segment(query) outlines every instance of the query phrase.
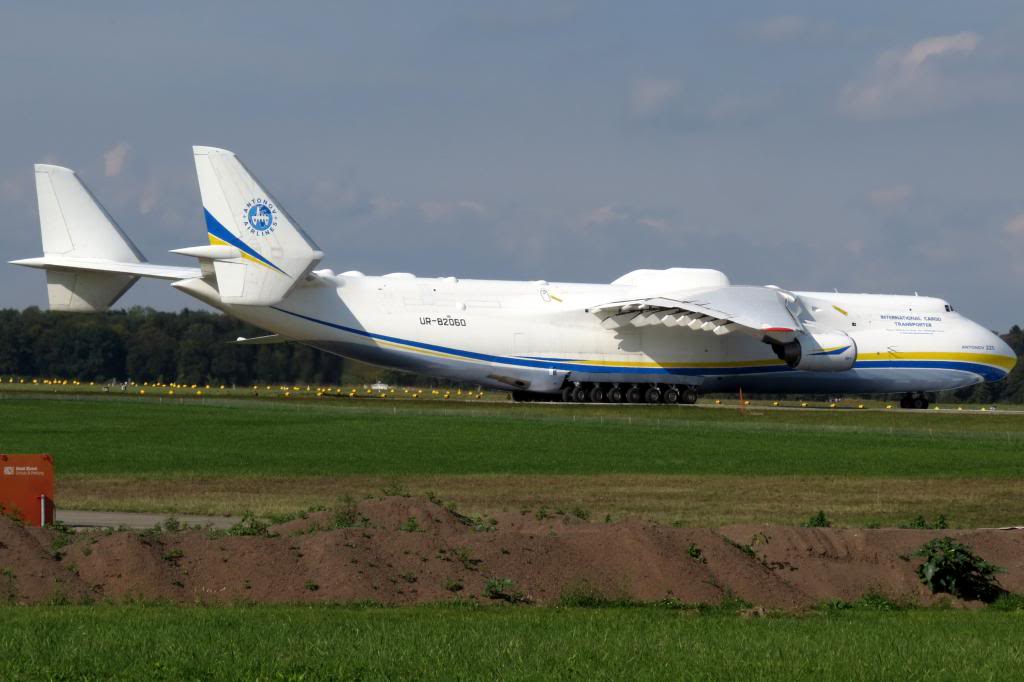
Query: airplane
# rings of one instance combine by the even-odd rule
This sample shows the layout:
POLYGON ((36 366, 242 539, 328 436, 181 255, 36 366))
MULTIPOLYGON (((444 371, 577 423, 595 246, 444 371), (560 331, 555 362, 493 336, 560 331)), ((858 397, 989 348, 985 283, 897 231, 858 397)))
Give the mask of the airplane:
POLYGON ((231 151, 198 145, 193 151, 209 243, 171 251, 198 260, 198 268, 149 263, 71 169, 44 164, 34 166, 44 256, 10 262, 46 271, 49 308, 66 311, 105 311, 141 277, 166 280, 182 292, 270 334, 236 341, 241 344, 297 342, 337 355, 384 367, 510 391, 514 400, 693 404, 702 393, 744 391, 779 394, 902 394, 901 408, 928 408, 928 394, 1003 379, 1017 363, 1015 353, 997 335, 958 313, 946 300, 926 296, 790 291, 774 286, 733 285, 720 270, 677 267, 634 270, 606 284, 420 277, 402 271, 379 276, 317 268, 325 254, 231 151))

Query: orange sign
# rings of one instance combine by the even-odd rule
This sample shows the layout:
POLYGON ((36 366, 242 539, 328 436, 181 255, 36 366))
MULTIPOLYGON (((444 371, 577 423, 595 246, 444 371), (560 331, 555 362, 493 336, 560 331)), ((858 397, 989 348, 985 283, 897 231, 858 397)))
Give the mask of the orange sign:
POLYGON ((43 454, 0 454, 0 513, 20 518, 28 525, 39 526, 52 524, 54 519, 54 469, 52 456, 43 454))

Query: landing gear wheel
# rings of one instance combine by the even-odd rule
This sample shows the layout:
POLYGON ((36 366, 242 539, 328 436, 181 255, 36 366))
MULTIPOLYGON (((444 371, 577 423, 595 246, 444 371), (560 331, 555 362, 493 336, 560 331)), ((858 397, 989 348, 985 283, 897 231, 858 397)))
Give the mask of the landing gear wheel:
POLYGON ((918 394, 910 393, 905 394, 900 400, 900 407, 904 409, 927 409, 931 403, 923 392, 918 394))
POLYGON ((618 386, 610 387, 605 395, 609 403, 618 403, 622 402, 625 396, 622 388, 618 386))
POLYGON ((605 397, 605 393, 599 384, 595 384, 590 390, 588 396, 589 401, 593 403, 599 403, 603 402, 605 397))
POLYGON ((663 402, 667 404, 677 404, 680 399, 680 394, 679 390, 674 387, 670 387, 663 392, 662 397, 663 402))
POLYGON ((644 396, 645 401, 649 404, 655 404, 661 401, 662 396, 661 392, 657 387, 651 386, 645 391, 644 396))
POLYGON ((572 398, 572 402, 586 402, 588 395, 587 389, 581 385, 577 385, 573 387, 572 398))
POLYGON ((628 403, 637 404, 643 402, 644 394, 638 386, 632 386, 626 392, 626 399, 628 403))
POLYGON ((696 403, 698 399, 699 395, 696 389, 691 387, 684 390, 681 397, 681 401, 683 404, 692 405, 696 403))
POLYGON ((562 389, 561 393, 562 401, 568 403, 573 401, 573 395, 575 387, 571 385, 562 389))

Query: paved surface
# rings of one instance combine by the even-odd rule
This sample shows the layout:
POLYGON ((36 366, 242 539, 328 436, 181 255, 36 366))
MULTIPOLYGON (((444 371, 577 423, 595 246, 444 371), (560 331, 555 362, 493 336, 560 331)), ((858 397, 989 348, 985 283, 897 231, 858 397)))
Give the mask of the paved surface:
POLYGON ((162 524, 173 515, 180 523, 192 526, 211 527, 215 529, 226 529, 239 522, 241 517, 221 516, 206 516, 119 512, 83 511, 57 509, 55 518, 73 528, 116 528, 120 526, 136 529, 152 528, 155 524, 162 524))

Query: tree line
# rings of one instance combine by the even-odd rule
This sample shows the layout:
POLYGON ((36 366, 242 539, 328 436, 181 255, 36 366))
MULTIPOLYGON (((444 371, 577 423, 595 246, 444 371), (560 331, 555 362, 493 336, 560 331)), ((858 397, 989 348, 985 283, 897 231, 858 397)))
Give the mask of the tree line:
POLYGON ((239 336, 250 337, 267 333, 222 314, 184 309, 178 312, 164 312, 141 308, 84 314, 42 311, 34 306, 23 310, 0 310, 0 374, 28 377, 72 378, 87 381, 178 382, 188 384, 222 384, 242 386, 258 383, 293 383, 340 384, 346 367, 343 359, 294 343, 253 346, 229 344, 239 336))
MULTIPOLYGON (((194 384, 222 384, 242 386, 258 383, 321 384, 359 383, 379 379, 392 383, 410 383, 418 379, 407 374, 371 367, 293 343, 253 346, 241 346, 228 343, 240 336, 251 337, 266 333, 223 314, 185 309, 178 312, 163 312, 141 307, 90 314, 56 313, 32 307, 22 310, 0 309, 0 374, 27 377, 71 378, 99 382, 124 380, 194 384)), ((966 402, 1001 402, 1024 403, 1024 363, 1019 363, 1007 379, 993 384, 983 384, 954 392, 954 399, 966 402)), ((1003 337, 1019 356, 1024 356, 1024 332, 1017 324, 1003 337)), ((419 379, 421 385, 435 383, 429 379, 419 379)))

